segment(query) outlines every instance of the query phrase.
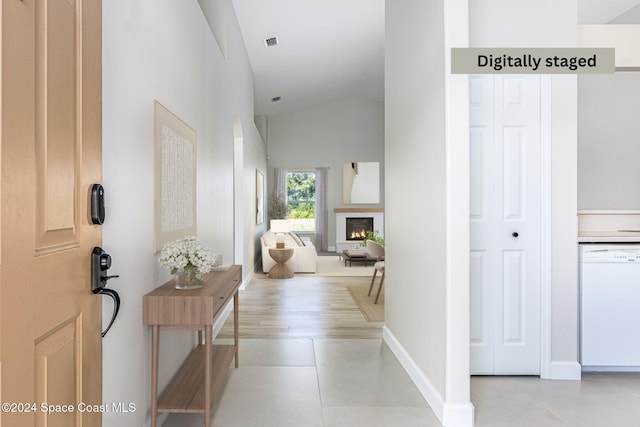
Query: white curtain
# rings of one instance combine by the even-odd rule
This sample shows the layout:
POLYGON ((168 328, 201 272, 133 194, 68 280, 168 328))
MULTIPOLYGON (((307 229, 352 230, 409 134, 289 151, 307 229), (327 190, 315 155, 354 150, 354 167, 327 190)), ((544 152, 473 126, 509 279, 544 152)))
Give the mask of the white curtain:
POLYGON ((274 168, 274 195, 281 198, 287 204, 287 168, 274 168))
POLYGON ((328 226, 328 217, 326 199, 327 177, 327 167, 316 168, 316 206, 315 245, 318 251, 328 251, 328 246, 327 230, 328 226))

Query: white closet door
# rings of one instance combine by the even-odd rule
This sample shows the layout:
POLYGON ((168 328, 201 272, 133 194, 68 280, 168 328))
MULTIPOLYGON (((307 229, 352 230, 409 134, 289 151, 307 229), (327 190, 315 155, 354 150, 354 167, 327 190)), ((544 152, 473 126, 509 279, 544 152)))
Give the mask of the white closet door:
POLYGON ((470 76, 471 231, 471 373, 476 374, 539 374, 540 370, 540 178, 540 76, 470 76))

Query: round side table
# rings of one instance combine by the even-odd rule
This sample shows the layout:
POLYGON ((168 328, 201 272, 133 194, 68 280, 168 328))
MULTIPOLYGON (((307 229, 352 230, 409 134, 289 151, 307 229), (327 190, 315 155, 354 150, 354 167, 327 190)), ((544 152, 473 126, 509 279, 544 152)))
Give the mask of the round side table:
POLYGON ((289 259, 293 256, 294 250, 293 248, 269 248, 269 255, 273 258, 276 263, 269 272, 269 277, 276 279, 285 279, 294 277, 294 273, 292 269, 285 264, 289 259))

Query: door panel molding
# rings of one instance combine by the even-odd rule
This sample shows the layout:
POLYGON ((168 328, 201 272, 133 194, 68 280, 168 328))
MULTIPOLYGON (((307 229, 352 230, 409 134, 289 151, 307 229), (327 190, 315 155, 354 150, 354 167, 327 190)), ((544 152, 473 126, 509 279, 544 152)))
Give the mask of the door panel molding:
POLYGON ((502 343, 506 345, 521 344, 525 343, 525 336, 524 332, 526 319, 525 318, 525 293, 526 281, 524 273, 526 258, 524 251, 520 250, 503 251, 503 279, 502 324, 502 343))
POLYGON ((521 109, 525 107, 526 98, 523 79, 519 76, 505 76, 502 80, 503 89, 502 92, 502 105, 504 110, 513 109, 521 109))
POLYGON ((79 246, 77 231, 79 226, 78 208, 80 204, 79 178, 81 153, 81 139, 82 107, 81 98, 82 90, 81 39, 80 35, 82 15, 79 3, 74 0, 58 1, 44 0, 36 2, 35 30, 36 76, 35 84, 36 100, 36 154, 37 164, 36 203, 36 255, 47 255, 79 246))
POLYGON ((471 190, 470 213, 472 221, 486 221, 488 217, 488 206, 486 194, 490 191, 490 182, 488 176, 488 172, 484 166, 486 165, 489 153, 488 142, 487 143, 489 130, 484 126, 471 126, 470 135, 470 184, 471 190))
MULTIPOLYGON (((35 364, 35 393, 36 401, 50 405, 73 405, 77 409, 82 400, 81 392, 83 359, 81 334, 82 330, 82 316, 79 315, 62 323, 35 340, 34 344, 35 364)), ((52 413, 52 414, 39 410, 36 414, 36 426, 65 426, 80 425, 80 413, 76 411, 69 413, 52 413)))
MULTIPOLYGON (((471 292, 471 296, 476 299, 482 299, 486 292, 487 270, 487 256, 486 251, 480 250, 472 250, 471 255, 470 266, 471 276, 476 279, 472 281, 471 292)), ((481 345, 486 345, 488 338, 485 333, 486 328, 481 327, 486 324, 487 319, 486 314, 484 309, 485 305, 471 306, 471 315, 470 336, 472 345, 476 346, 481 345)))
POLYGON ((524 207, 524 186, 526 183, 523 173, 525 167, 524 160, 524 132, 525 130, 523 126, 504 126, 503 131, 503 213, 503 218, 507 220, 525 220, 524 207))

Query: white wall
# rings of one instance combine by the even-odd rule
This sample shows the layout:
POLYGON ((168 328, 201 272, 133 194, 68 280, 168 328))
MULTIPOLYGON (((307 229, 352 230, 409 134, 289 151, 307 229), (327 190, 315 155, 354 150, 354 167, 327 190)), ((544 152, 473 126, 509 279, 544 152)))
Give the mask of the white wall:
POLYGON ((386 268, 385 339, 408 372, 442 423, 448 426, 469 426, 473 424, 473 408, 470 402, 469 355, 469 298, 468 265, 469 243, 468 97, 466 77, 448 75, 450 46, 463 47, 467 44, 468 27, 465 1, 423 1, 386 2, 385 79, 385 99, 386 135, 385 140, 386 182, 385 255, 386 268))
MULTIPOLYGON (((549 255, 543 262, 549 262, 549 276, 542 279, 550 282, 550 295, 545 295, 543 286, 543 302, 547 298, 551 309, 545 321, 550 321, 551 346, 550 351, 551 366, 545 370, 545 356, 543 356, 543 375, 556 378, 580 376, 578 361, 578 293, 577 260, 577 80, 575 75, 552 75, 548 91, 551 107, 542 120, 548 123, 548 129, 543 129, 550 141, 550 169, 542 173, 550 175, 551 187, 542 190, 550 195, 550 217, 545 219, 550 234, 549 255)), ((500 0, 479 0, 470 3, 470 46, 475 47, 571 47, 576 45, 577 19, 577 0, 558 2, 552 0, 543 0, 535 2, 507 2, 500 0)), ((545 328, 543 319, 543 341, 545 338, 545 328)))
MULTIPOLYGON (((469 45, 478 47, 547 46, 575 46, 576 4, 573 0, 559 5, 551 0, 533 3, 480 0, 469 3, 469 24, 465 29, 466 2, 406 0, 386 3, 385 79, 386 243, 386 321, 385 338, 419 387, 440 419, 447 425, 473 425, 473 407, 469 404, 468 347, 469 296, 468 291, 468 198, 468 139, 460 129, 468 129, 468 107, 461 98, 465 91, 464 81, 448 75, 449 47, 466 45, 464 37, 468 28, 469 45), (410 240, 402 238, 418 218, 422 225, 410 240)), ((543 119, 550 144, 550 170, 545 171, 552 184, 548 222, 550 263, 547 279, 550 283, 548 318, 553 320, 547 338, 551 343, 550 360, 557 363, 555 377, 572 376, 577 365, 576 160, 576 76, 554 76, 550 80, 547 97, 551 106, 549 116, 543 119)))
POLYGON ((385 243, 386 275, 386 302, 385 323, 443 397, 445 393, 446 320, 445 316, 446 298, 446 183, 443 1, 425 2, 417 0, 401 4, 386 2, 385 87, 386 141, 385 148, 386 172, 386 239, 385 243), (399 236, 412 236, 406 240, 399 236))
POLYGON ((327 203, 329 223, 328 230, 328 246, 335 246, 335 225, 333 208, 346 206, 342 204, 342 171, 344 162, 359 161, 365 162, 372 161, 380 162, 381 190, 381 204, 348 205, 348 207, 384 207, 384 201, 384 120, 384 103, 358 98, 346 98, 312 108, 291 113, 270 116, 267 122, 269 155, 268 170, 268 196, 273 191, 274 167, 297 168, 329 167, 327 189, 327 203))
POLYGON ((255 271, 259 270, 261 263, 261 249, 260 238, 268 228, 268 223, 266 209, 265 205, 265 217, 264 222, 260 225, 256 225, 256 169, 260 170, 265 177, 266 182, 267 163, 266 158, 266 148, 263 143, 261 137, 252 120, 246 123, 250 131, 250 139, 244 138, 245 149, 244 152, 244 175, 243 179, 244 189, 244 214, 242 220, 244 224, 244 239, 243 243, 244 249, 243 276, 245 284, 249 281, 255 271), (252 144, 247 148, 247 143, 252 144))
POLYGON ((640 157, 640 121, 637 116, 640 108, 640 72, 618 72, 610 75, 583 75, 578 78, 578 209, 640 209, 640 192, 638 188, 640 181, 640 169, 637 164, 640 157))
MULTIPOLYGON (((265 150, 253 123, 253 86, 252 73, 232 9, 229 13, 226 63, 196 0, 181 1, 163 0, 112 0, 103 3, 103 173, 106 198, 106 220, 103 229, 103 248, 113 256, 112 272, 121 276, 108 284, 120 293, 122 305, 119 317, 103 341, 103 402, 134 402, 137 412, 125 414, 108 413, 104 415, 104 426, 141 426, 149 416, 150 400, 150 329, 142 324, 142 296, 168 279, 168 272, 159 265, 153 249, 153 100, 157 99, 197 131, 198 155, 197 196, 198 236, 210 246, 220 250, 226 262, 233 261, 233 121, 237 116, 244 126, 245 176, 255 173, 255 167, 266 168, 265 150)), ((194 343, 193 334, 186 332, 163 332, 161 336, 160 387, 164 387, 194 343)), ((245 247, 245 275, 252 270, 255 255, 250 244, 245 247)), ((245 221, 245 233, 250 240, 257 233, 255 223, 245 221)), ((110 316, 110 304, 105 302, 104 318, 110 316)))

